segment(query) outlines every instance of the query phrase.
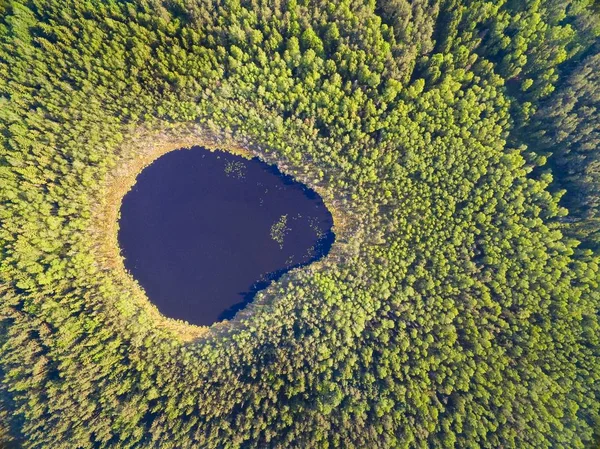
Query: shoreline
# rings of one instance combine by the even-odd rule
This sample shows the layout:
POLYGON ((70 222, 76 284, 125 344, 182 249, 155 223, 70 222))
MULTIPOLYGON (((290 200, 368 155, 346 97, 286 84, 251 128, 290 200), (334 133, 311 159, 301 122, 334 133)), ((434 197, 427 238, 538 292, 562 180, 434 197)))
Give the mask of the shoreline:
MULTIPOLYGON (((115 166, 109 169, 100 192, 102 197, 98 199, 98 204, 93 208, 91 220, 91 232, 95 234, 96 250, 96 259, 102 271, 110 271, 113 278, 117 280, 126 288, 130 290, 138 308, 146 313, 156 327, 185 343, 204 337, 213 331, 220 332, 234 320, 217 322, 209 326, 202 326, 164 316, 151 301, 144 290, 126 268, 118 240, 120 212, 123 199, 135 184, 139 174, 157 159, 170 151, 189 150, 194 147, 202 147, 210 151, 223 151, 250 159, 256 157, 270 164, 273 162, 265 160, 258 152, 241 145, 231 138, 219 137, 199 127, 154 131, 142 131, 137 135, 133 135, 122 143, 120 153, 115 166)), ((315 187, 298 180, 321 196, 333 219, 333 225, 331 229, 335 236, 334 243, 327 255, 305 267, 309 269, 319 268, 340 245, 336 243, 343 232, 345 222, 340 211, 331 207, 331 203, 315 187)), ((282 168, 287 164, 274 164, 282 173, 287 174, 282 168)))

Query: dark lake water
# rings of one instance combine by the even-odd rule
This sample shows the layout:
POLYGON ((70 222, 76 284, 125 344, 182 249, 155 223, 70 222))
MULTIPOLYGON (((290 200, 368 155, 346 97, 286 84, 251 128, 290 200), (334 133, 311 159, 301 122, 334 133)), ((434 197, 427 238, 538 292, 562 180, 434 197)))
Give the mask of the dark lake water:
POLYGON ((334 241, 332 216, 316 193, 270 166, 256 159, 249 160, 223 152, 211 152, 201 148, 169 152, 158 159, 140 173, 132 190, 123 198, 118 239, 126 267, 145 290, 149 298, 165 316, 203 325, 231 318, 251 301, 256 293, 290 269, 307 264, 324 256, 334 241))

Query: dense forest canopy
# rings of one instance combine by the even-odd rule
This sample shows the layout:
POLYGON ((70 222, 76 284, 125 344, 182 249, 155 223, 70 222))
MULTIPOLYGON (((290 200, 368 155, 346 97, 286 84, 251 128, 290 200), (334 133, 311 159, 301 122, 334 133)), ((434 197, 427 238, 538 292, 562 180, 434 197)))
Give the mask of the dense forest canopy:
POLYGON ((598 3, 586 0, 271 0, 0 0, 0 442, 31 448, 530 448, 589 448, 598 442, 600 381, 599 271, 600 209, 598 3), (334 210, 336 242, 328 257, 315 266, 293 271, 260 293, 254 303, 230 322, 199 331, 180 323, 165 325, 122 272, 113 268, 101 248, 110 233, 98 223, 116 173, 148 145, 165 140, 246 149, 317 190, 334 210))

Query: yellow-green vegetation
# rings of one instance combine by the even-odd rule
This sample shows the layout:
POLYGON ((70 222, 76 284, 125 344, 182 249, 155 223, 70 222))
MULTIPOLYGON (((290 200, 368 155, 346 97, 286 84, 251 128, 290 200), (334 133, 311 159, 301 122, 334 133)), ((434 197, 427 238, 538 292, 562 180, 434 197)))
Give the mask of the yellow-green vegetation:
POLYGON ((598 243, 598 34, 597 6, 592 1, 428 0, 286 0, 279 2, 162 0, 0 0, 0 444, 15 442, 27 448, 574 448, 593 447, 599 427, 600 353, 598 243), (201 329, 160 317, 123 269, 116 247, 118 204, 140 170, 162 152, 193 145, 235 149, 263 158, 319 192, 334 214, 337 238, 329 256, 314 265, 292 271, 264 291, 232 321, 201 329))

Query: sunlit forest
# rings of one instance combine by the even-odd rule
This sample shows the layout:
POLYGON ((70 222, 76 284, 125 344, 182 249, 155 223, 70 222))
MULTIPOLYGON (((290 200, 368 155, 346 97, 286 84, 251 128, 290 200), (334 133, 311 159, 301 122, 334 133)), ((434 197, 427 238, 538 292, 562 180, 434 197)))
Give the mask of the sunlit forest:
MULTIPOLYGON (((597 448, 600 443, 600 39, 600 2, 591 0, 0 0, 0 447, 45 449, 458 448, 597 448), (205 328, 163 317, 122 268, 115 242, 118 205, 131 176, 156 154, 195 144, 259 157, 319 193, 334 217, 335 244, 324 259, 288 273, 257 294, 255 300, 232 319, 205 328)), ((284 218, 273 232, 277 240, 287 224, 284 218)))

